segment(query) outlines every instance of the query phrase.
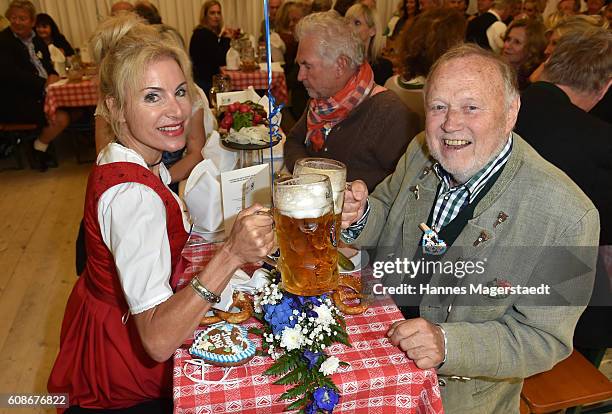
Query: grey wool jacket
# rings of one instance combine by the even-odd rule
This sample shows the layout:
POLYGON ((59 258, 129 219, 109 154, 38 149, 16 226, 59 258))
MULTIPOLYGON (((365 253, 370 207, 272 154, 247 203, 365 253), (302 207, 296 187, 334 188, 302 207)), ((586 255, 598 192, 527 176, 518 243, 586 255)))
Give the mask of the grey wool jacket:
MULTIPOLYGON (((440 325, 447 334, 447 360, 438 370, 445 413, 518 413, 523 378, 548 370, 571 353, 573 331, 591 293, 599 234, 599 215, 593 204, 563 172, 542 158, 519 136, 513 133, 513 150, 500 176, 476 207, 473 215, 445 256, 443 260, 487 259, 486 272, 481 275, 469 275, 455 282, 460 286, 486 284, 502 279, 512 286, 546 283, 563 299, 545 303, 521 294, 511 294, 506 297, 425 294, 420 305, 420 317, 440 325), (567 245, 585 266, 578 277, 572 278, 564 274, 565 267, 546 259, 550 251, 567 245)), ((366 225, 355 242, 359 246, 386 246, 398 256, 412 258, 422 236, 418 223, 426 223, 435 198, 439 180, 431 168, 434 162, 427 149, 423 132, 412 141, 392 174, 379 184, 369 198, 371 208, 366 225)), ((434 273, 429 285, 442 285, 449 276, 434 273)), ((574 256, 561 254, 561 260, 574 256)))

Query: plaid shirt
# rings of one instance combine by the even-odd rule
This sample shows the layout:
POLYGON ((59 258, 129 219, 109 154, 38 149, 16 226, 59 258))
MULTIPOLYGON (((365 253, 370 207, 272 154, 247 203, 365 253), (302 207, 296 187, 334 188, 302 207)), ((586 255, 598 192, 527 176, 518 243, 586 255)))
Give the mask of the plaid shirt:
POLYGON ((492 160, 480 170, 465 183, 455 187, 451 187, 451 175, 443 169, 439 163, 434 164, 433 168, 441 182, 441 186, 435 204, 431 226, 434 231, 438 232, 455 218, 461 210, 473 201, 485 186, 487 182, 507 161, 510 155, 512 148, 512 137, 510 136, 506 144, 498 156, 492 160))
MULTIPOLYGON (((434 170, 441 182, 442 187, 439 192, 435 205, 433 217, 433 222, 431 226, 434 231, 438 232, 455 218, 463 208, 473 201, 484 187, 489 179, 506 163, 512 150, 512 135, 510 135, 506 144, 498 156, 492 160, 480 170, 467 182, 459 186, 451 187, 451 175, 443 169, 439 163, 434 164, 434 170)), ((355 223, 351 224, 348 228, 341 231, 341 237, 345 243, 352 243, 359 235, 365 226, 370 210, 369 202, 367 203, 365 212, 361 218, 355 223)))

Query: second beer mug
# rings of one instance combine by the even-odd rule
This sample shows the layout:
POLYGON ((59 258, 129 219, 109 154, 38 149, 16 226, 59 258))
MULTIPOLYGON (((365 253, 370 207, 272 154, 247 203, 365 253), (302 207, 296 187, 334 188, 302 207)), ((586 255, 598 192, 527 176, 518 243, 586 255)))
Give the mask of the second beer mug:
POLYGON ((274 198, 275 202, 274 215, 277 239, 281 254, 278 264, 282 277, 283 286, 286 291, 300 296, 314 296, 336 289, 338 285, 336 234, 334 215, 334 206, 330 181, 327 176, 318 174, 306 174, 295 177, 280 179, 274 184, 274 198))

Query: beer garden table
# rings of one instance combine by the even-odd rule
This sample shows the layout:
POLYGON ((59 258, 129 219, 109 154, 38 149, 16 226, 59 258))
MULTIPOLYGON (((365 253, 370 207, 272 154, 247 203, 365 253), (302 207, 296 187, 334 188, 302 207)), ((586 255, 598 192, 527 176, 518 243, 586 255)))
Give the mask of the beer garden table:
MULTIPOLYGON (((251 71, 247 72, 239 70, 228 70, 224 67, 221 68, 221 73, 230 77, 233 90, 246 90, 249 86, 253 86, 254 89, 267 90, 268 84, 267 72, 262 70, 251 71)), ((274 71, 272 73, 272 78, 271 91, 278 104, 283 103, 288 103, 288 92, 284 72, 274 71)))
POLYGON ((98 102, 97 82, 95 77, 90 79, 86 77, 82 81, 74 82, 63 79, 48 86, 47 88, 44 106, 44 111, 50 119, 54 118, 56 111, 59 107, 73 107, 96 106, 98 102))
MULTIPOLYGON (((373 304, 364 314, 346 317, 347 331, 352 344, 351 348, 336 343, 327 349, 328 353, 335 355, 342 361, 348 362, 351 366, 342 368, 331 378, 340 390, 340 400, 334 411, 340 413, 421 413, 434 414, 443 413, 442 403, 435 370, 421 370, 398 349, 389 342, 385 334, 392 322, 404 319, 395 304, 388 299, 373 304)), ((185 344, 174 353, 173 386, 174 409, 176 414, 237 412, 244 413, 280 413, 287 404, 277 399, 288 387, 272 384, 276 378, 262 374, 273 363, 269 357, 256 356, 247 364, 234 368, 228 379, 242 378, 238 383, 219 385, 200 384, 192 381, 184 373, 185 362, 191 358, 188 352, 189 344, 185 344)), ((186 246, 182 255, 190 261, 180 279, 179 286, 185 286, 194 274, 203 268, 213 256, 219 244, 205 244, 194 246, 186 246)), ((209 366, 208 377, 218 379, 223 369, 209 366)), ((260 323, 252 319, 245 326, 255 326, 260 323)), ((255 336, 251 335, 259 347, 261 343, 255 336)))

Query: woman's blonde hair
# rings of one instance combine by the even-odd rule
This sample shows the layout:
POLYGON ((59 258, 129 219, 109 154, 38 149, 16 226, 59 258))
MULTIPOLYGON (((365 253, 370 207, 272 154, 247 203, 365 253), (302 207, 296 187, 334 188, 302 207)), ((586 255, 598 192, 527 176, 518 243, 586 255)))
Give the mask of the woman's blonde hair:
POLYGON ((110 17, 100 23, 89 41, 89 47, 91 56, 95 64, 99 66, 102 60, 108 51, 113 48, 121 38, 136 26, 146 24, 145 20, 132 13, 121 13, 114 17, 110 17))
POLYGON ((99 113, 108 121, 116 137, 120 138, 121 129, 120 114, 125 113, 128 100, 134 96, 147 68, 153 63, 165 58, 171 58, 179 65, 185 77, 187 84, 187 90, 191 99, 198 97, 193 81, 191 63, 185 51, 173 41, 163 38, 155 27, 143 25, 134 26, 118 40, 113 48, 108 51, 102 60, 99 73, 99 113))
POLYGON ((361 3, 357 3, 350 7, 345 14, 346 19, 356 18, 359 16, 363 16, 368 28, 375 28, 375 35, 370 40, 368 50, 366 50, 367 58, 370 63, 374 63, 380 56, 384 47, 385 39, 382 33, 382 26, 379 15, 376 9, 365 5, 361 3))

